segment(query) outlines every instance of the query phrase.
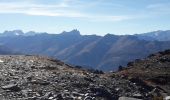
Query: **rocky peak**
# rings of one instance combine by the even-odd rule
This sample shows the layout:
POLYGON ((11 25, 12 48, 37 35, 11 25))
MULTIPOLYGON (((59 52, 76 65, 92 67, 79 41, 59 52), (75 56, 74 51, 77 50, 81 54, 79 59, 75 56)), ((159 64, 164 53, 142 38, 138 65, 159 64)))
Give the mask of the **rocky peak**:
POLYGON ((76 36, 80 36, 80 32, 76 29, 73 30, 69 32, 64 31, 60 34, 63 35, 76 36))
POLYGON ((3 34, 3 35, 8 36, 15 36, 24 35, 23 31, 21 30, 14 30, 12 31, 5 31, 3 34))

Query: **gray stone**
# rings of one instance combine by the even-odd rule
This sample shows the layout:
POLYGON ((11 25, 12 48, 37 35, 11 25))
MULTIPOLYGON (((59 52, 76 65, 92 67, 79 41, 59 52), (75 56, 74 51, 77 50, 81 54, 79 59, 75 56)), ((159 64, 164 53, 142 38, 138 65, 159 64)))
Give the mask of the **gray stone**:
POLYGON ((119 97, 119 99, 117 100, 141 100, 143 99, 139 99, 130 97, 119 97))
POLYGON ((5 90, 17 91, 15 92, 20 91, 22 90, 18 87, 18 85, 17 84, 10 84, 0 87, 5 90))

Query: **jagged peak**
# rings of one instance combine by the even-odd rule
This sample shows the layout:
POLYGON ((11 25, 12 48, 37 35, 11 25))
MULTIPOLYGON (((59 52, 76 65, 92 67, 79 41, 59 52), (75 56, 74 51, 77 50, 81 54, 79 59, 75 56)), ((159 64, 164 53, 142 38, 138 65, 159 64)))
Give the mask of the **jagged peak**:
POLYGON ((64 35, 62 34, 67 35, 78 35, 76 36, 80 35, 80 31, 76 29, 72 29, 74 30, 68 32, 64 31, 60 34, 64 35))
POLYGON ((4 31, 4 33, 2 34, 7 35, 23 35, 25 33, 21 30, 17 30, 7 31, 8 30, 4 31))

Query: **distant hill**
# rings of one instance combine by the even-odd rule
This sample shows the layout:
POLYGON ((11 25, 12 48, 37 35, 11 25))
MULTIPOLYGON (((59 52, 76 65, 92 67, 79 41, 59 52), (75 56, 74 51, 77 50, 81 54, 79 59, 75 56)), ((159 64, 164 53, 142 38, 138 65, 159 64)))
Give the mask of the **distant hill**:
POLYGON ((101 69, 99 70, 108 71, 117 70, 118 66, 120 65, 124 66, 125 65, 130 61, 132 61, 139 58, 143 58, 150 54, 170 48, 170 40, 169 31, 159 31, 151 32, 143 34, 135 35, 116 35, 108 34, 104 36, 88 35, 81 35, 79 31, 77 30, 73 30, 69 32, 65 32, 65 31, 59 34, 53 34, 30 32, 24 33, 23 32, 18 30, 13 30, 15 31, 9 31, 5 32, 0 35, 0 43, 14 50, 27 54, 37 54, 44 55, 56 58, 73 65, 79 65, 88 68, 101 69), (15 33, 20 33, 20 35, 19 35, 15 33), (166 36, 166 39, 162 38, 166 36), (31 34, 33 35, 27 35, 29 34, 27 33, 31 34), (9 33, 11 34, 13 35, 9 35, 9 33))
POLYGON ((141 34, 138 34, 134 35, 141 39, 147 40, 151 41, 149 40, 155 41, 153 40, 164 41, 170 41, 170 30, 164 31, 158 30, 160 31, 155 31, 141 34))

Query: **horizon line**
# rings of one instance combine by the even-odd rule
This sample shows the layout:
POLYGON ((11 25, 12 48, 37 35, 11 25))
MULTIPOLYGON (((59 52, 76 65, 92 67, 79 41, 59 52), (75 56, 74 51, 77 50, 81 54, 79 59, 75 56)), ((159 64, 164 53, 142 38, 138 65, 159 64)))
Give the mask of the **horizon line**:
POLYGON ((125 34, 121 34, 117 33, 119 34, 110 33, 106 33, 102 35, 97 34, 93 33, 95 34, 91 34, 85 33, 87 34, 81 34, 81 31, 77 29, 74 29, 67 31, 64 30, 58 33, 53 32, 49 32, 45 31, 43 32, 31 30, 29 31, 25 31, 21 29, 13 29, 11 30, 5 30, 0 32, 0 34, 2 34, 7 31, 12 31, 10 32, 15 31, 21 31, 25 34, 29 32, 34 32, 38 34, 46 33, 49 34, 62 34, 64 32, 70 32, 75 30, 79 32, 81 36, 82 35, 93 35, 100 36, 104 36, 108 34, 121 36, 126 35, 135 35, 149 33, 153 32, 166 31, 170 31, 170 29, 164 30, 156 30, 144 32, 138 33, 125 34))

